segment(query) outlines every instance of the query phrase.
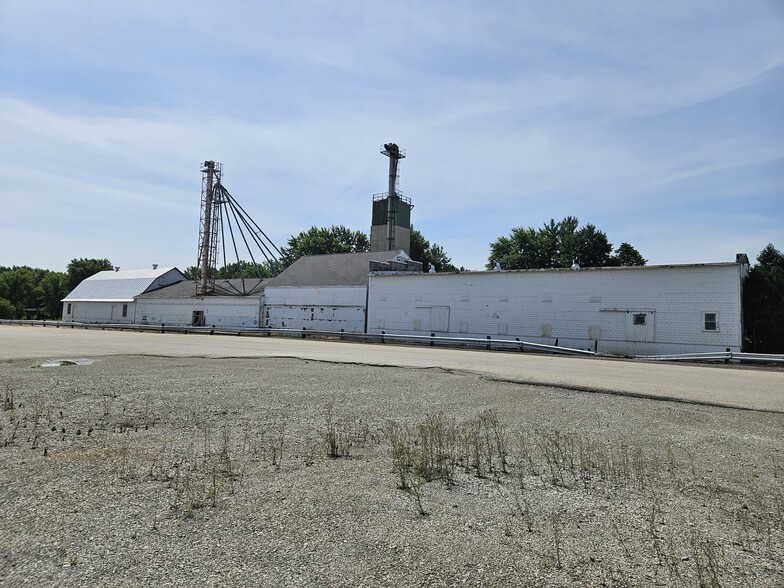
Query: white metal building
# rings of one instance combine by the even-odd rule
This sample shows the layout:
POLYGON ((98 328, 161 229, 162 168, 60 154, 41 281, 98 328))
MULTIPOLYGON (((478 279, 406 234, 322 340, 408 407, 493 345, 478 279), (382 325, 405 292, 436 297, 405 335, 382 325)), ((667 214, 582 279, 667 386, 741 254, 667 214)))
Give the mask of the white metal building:
POLYGON ((158 325, 236 327, 254 328, 259 326, 262 293, 267 280, 251 279, 234 279, 230 280, 217 280, 216 285, 217 292, 246 292, 246 295, 222 295, 196 296, 196 281, 185 281, 160 289, 142 294, 136 297, 136 320, 137 324, 158 325))
POLYGON ((402 252, 370 252, 302 257, 277 277, 263 280, 225 281, 218 284, 223 292, 242 290, 243 296, 215 295, 196 297, 196 285, 175 268, 102 272, 85 280, 63 300, 63 320, 86 322, 286 328, 333 331, 460 336, 475 338, 500 338, 595 350, 619 355, 639 355, 726 350, 739 351, 742 345, 742 284, 748 270, 748 258, 740 253, 734 263, 680 265, 426 274, 402 252))
POLYGON ((159 268, 154 265, 152 269, 103 271, 85 279, 63 300, 63 321, 91 323, 136 323, 136 296, 184 280, 185 276, 176 268, 159 268))
POLYGON ((368 290, 368 333, 430 334, 483 338, 487 336, 587 349, 622 355, 657 354, 725 350, 740 351, 742 343, 742 283, 748 269, 748 258, 740 253, 735 263, 656 266, 537 270, 406 275, 370 275, 368 290))
POLYGON ((356 332, 365 332, 368 274, 373 269, 384 271, 409 271, 421 272, 421 263, 412 261, 403 251, 386 251, 307 256, 302 257, 279 275, 271 280, 264 290, 262 327, 285 328, 356 332))

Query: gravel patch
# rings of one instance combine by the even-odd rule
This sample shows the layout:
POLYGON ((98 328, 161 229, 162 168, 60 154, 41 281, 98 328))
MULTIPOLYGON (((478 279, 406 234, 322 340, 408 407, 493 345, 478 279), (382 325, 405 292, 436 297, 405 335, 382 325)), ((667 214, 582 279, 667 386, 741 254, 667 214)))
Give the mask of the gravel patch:
POLYGON ((0 364, 0 585, 22 586, 784 586, 784 415, 590 393, 493 381, 471 374, 440 370, 341 365, 293 359, 205 359, 120 356, 41 367, 41 362, 16 360, 0 364))

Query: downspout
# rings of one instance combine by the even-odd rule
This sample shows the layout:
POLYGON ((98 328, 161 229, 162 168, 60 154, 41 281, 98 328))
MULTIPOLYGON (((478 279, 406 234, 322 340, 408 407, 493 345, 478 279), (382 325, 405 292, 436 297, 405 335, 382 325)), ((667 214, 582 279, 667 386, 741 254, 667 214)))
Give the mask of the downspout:
POLYGON ((369 275, 367 284, 366 289, 366 296, 364 318, 364 333, 367 334, 368 332, 368 325, 369 303, 369 297, 370 283, 373 277, 369 275))

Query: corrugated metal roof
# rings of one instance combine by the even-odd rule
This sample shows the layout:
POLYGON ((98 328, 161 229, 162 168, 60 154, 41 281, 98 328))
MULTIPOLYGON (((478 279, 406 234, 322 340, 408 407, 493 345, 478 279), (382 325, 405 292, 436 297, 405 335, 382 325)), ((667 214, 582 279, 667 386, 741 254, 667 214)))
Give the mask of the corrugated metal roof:
POLYGON ((176 268, 172 267, 167 268, 119 270, 115 271, 112 270, 102 271, 86 279, 90 281, 115 280, 122 279, 147 279, 151 282, 161 276, 176 268))
MULTIPOLYGON (((208 296, 205 298, 212 298, 218 296, 240 296, 243 291, 248 291, 247 296, 260 296, 263 292, 264 286, 268 283, 267 279, 260 281, 256 278, 246 278, 243 285, 243 279, 216 280, 216 293, 208 296)), ((178 283, 136 296, 137 299, 184 299, 196 297, 196 281, 185 280, 178 283)))
POLYGON ((105 302, 132 302, 134 297, 148 290, 158 278, 172 271, 180 272, 175 268, 159 268, 154 269, 107 271, 100 272, 82 281, 63 301, 70 302, 84 301, 105 302))
POLYGON ((397 255, 398 251, 386 251, 382 252, 369 252, 317 255, 301 257, 277 276, 268 282, 266 286, 352 286, 367 285, 367 278, 371 261, 388 261, 397 255))

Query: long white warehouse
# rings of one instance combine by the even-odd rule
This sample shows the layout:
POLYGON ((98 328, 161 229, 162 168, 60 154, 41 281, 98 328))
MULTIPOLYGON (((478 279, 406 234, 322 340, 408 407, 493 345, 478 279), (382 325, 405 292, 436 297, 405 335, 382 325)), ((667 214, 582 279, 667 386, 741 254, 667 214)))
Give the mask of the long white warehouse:
POLYGON ((740 253, 735 263, 725 263, 661 266, 534 270, 405 275, 370 275, 368 289, 368 333, 429 334, 510 339, 593 350, 620 355, 664 354, 724 350, 740 351, 742 344, 742 283, 748 269, 748 258, 740 253))

